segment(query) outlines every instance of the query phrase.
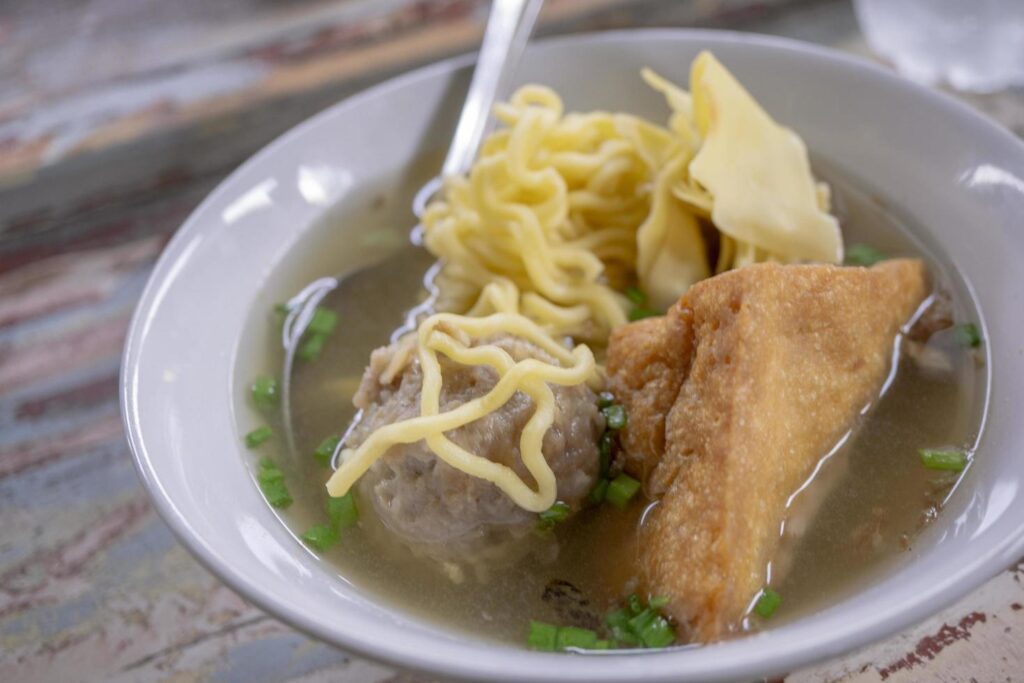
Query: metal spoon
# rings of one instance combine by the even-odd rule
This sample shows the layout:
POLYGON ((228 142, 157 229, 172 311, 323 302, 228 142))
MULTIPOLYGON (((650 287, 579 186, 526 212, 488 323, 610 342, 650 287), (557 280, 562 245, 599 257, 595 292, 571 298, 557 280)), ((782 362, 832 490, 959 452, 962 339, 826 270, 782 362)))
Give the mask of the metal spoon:
MULTIPOLYGON (((428 203, 442 189, 445 177, 468 173, 483 140, 493 127, 492 109, 499 96, 507 94, 510 82, 529 38, 543 0, 493 0, 477 61, 453 138, 439 175, 426 183, 415 195, 412 207, 414 215, 419 219, 428 203)), ((285 352, 282 380, 282 401, 283 419, 289 450, 295 452, 290 396, 291 379, 296 353, 316 308, 327 296, 336 297, 344 296, 347 282, 353 282, 355 273, 389 269, 393 264, 394 256, 336 278, 322 278, 310 284, 288 302, 288 311, 282 331, 282 342, 285 352)), ((407 316, 404 328, 414 324, 416 311, 407 316)), ((413 229, 414 242, 418 231, 413 229)), ((337 460, 337 449, 332 464, 337 460)))

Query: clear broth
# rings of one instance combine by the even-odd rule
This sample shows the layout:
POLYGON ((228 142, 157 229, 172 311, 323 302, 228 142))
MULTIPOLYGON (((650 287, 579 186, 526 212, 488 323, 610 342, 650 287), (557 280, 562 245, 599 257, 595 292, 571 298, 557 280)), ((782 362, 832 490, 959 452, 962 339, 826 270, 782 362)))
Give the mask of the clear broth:
MULTIPOLYGON (((960 350, 950 330, 937 333, 930 343, 949 353, 953 371, 936 377, 905 358, 881 399, 843 446, 822 462, 815 475, 794 498, 776 565, 769 568, 772 587, 785 598, 772 626, 833 604, 869 584, 910 549, 919 530, 934 517, 960 477, 923 468, 917 448, 951 446, 973 450, 981 420, 982 374, 978 370, 978 355, 960 350)), ((633 589, 637 551, 634 532, 647 503, 639 500, 625 513, 606 505, 588 510, 556 528, 553 539, 537 537, 537 554, 492 571, 484 581, 472 577, 455 584, 436 562, 415 556, 382 529, 369 504, 362 504, 360 525, 344 531, 342 541, 322 557, 336 567, 339 575, 379 602, 477 638, 523 644, 530 619, 594 627, 603 614, 633 589), (538 561, 554 542, 558 544, 555 560, 538 561), (580 593, 567 597, 564 583, 569 581, 580 593)), ((411 196, 435 166, 430 159, 399 177, 384 179, 343 205, 312 233, 307 252, 321 255, 313 273, 303 259, 290 259, 284 267, 293 270, 272 284, 264 301, 288 299, 303 283, 330 272, 331 254, 339 254, 336 267, 390 257, 389 267, 350 273, 344 298, 328 298, 342 321, 318 361, 299 366, 293 378, 292 411, 297 453, 280 458, 295 502, 281 515, 296 535, 324 520, 326 471, 308 456, 327 435, 342 433, 355 414, 350 402, 372 349, 387 343, 407 311, 425 296, 420 283, 433 259, 408 241, 411 196)), ((925 251, 896 216, 829 167, 818 162, 815 169, 830 183, 847 244, 865 242, 892 254, 918 255, 925 251)), ((928 258, 934 285, 951 293, 955 319, 973 320, 950 269, 928 258)), ((279 349, 260 362, 266 372, 281 367, 282 355, 279 349)), ((277 339, 277 326, 267 325, 270 344, 277 339)), ((766 626, 753 618, 745 625, 753 630, 766 626)))

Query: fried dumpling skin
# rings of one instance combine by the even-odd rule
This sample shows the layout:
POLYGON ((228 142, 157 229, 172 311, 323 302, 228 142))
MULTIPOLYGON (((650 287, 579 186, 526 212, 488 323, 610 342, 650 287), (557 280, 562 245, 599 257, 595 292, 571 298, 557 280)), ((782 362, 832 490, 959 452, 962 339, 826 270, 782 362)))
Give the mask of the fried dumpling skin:
POLYGON ((886 261, 871 268, 806 265, 757 264, 723 274, 694 285, 664 317, 622 327, 610 340, 608 363, 612 389, 628 409, 630 420, 622 441, 629 454, 625 465, 661 499, 640 531, 640 575, 649 594, 670 596, 669 612, 699 642, 713 642, 736 628, 765 580, 765 567, 776 551, 788 498, 877 396, 893 359, 895 335, 923 301, 927 292, 925 267, 919 260, 886 261))

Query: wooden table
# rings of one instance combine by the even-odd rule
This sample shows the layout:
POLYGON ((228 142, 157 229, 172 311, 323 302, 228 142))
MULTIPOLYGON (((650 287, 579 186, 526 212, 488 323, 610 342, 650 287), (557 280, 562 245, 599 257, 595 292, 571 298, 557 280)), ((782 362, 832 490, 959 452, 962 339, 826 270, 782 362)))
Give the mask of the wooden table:
MULTIPOLYGON (((193 561, 154 513, 133 471, 118 415, 117 387, 120 353, 130 313, 158 253, 185 216, 236 165, 285 129, 353 91, 409 67, 469 49, 479 38, 483 0, 377 0, 269 2, 265 0, 138 0, 25 2, 0 4, 0 530, 0 681, 166 680, 407 682, 427 680, 364 661, 298 633, 246 603, 193 561)), ((888 641, 785 677, 787 681, 1010 681, 1024 672, 1024 564, 1017 564, 948 610, 888 641)), ((637 25, 726 27, 792 36, 866 54, 848 4, 839 1, 669 0, 549 0, 539 29, 541 35, 637 25)), ((969 98, 972 102, 1024 136, 1024 92, 969 98)))

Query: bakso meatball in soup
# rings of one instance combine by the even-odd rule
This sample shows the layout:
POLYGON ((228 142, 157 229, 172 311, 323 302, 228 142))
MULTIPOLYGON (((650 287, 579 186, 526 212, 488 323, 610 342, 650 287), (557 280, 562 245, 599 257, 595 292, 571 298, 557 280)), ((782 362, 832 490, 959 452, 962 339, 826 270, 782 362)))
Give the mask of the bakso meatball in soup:
MULTIPOLYGON (((372 502, 383 524, 413 549, 440 560, 475 562, 492 555, 508 542, 524 536, 536 527, 537 515, 519 507, 494 484, 465 473, 445 463, 421 441, 392 446, 361 479, 358 485, 364 498, 372 502)), ((570 387, 550 385, 555 397, 555 420, 543 439, 542 453, 557 479, 557 499, 577 510, 597 480, 599 467, 598 440, 605 425, 592 390, 585 385, 570 387)), ((422 371, 410 338, 375 350, 353 403, 364 412, 346 439, 346 447, 355 449, 378 428, 420 415, 422 371)), ((531 398, 518 391, 503 407, 445 435, 456 444, 474 454, 510 467, 533 489, 536 485, 521 461, 519 443, 522 429, 535 411, 531 398)), ((497 383, 498 375, 491 367, 456 364, 439 354, 443 377, 440 408, 443 413, 487 393, 497 383)), ((503 335, 478 341, 500 347, 518 361, 531 357, 556 364, 544 350, 518 337, 503 335)))

